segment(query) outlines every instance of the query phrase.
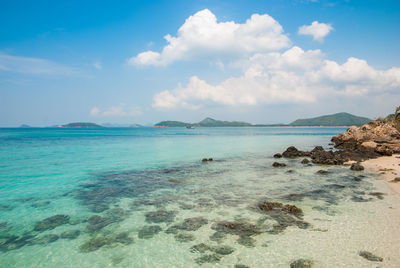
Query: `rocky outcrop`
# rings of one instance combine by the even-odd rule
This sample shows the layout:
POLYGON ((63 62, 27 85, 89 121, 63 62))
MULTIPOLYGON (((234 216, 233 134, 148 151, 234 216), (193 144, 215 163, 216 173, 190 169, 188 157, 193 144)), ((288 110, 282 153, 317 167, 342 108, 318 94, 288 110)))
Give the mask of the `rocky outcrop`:
MULTIPOLYGON (((312 163, 316 164, 333 165, 341 165, 350 160, 358 162, 366 160, 371 158, 375 158, 381 156, 378 152, 373 149, 364 147, 360 147, 359 149, 350 149, 334 150, 325 151, 322 146, 317 146, 312 150, 308 152, 299 150, 293 146, 290 146, 282 155, 283 157, 290 158, 304 157, 305 156, 311 158, 312 163)), ((301 163, 305 163, 304 159, 301 163)), ((277 164, 273 166, 278 166, 277 164)))
POLYGON ((376 120, 360 127, 352 126, 347 131, 332 138, 332 142, 334 142, 336 148, 357 151, 370 152, 370 154, 376 153, 379 156, 386 155, 390 156, 394 153, 400 153, 400 131, 395 126, 395 120, 386 123, 385 120, 376 120))
POLYGON ((296 147, 292 146, 289 146, 282 154, 282 156, 286 158, 292 158, 301 157, 310 156, 310 154, 309 152, 299 151, 296 147))

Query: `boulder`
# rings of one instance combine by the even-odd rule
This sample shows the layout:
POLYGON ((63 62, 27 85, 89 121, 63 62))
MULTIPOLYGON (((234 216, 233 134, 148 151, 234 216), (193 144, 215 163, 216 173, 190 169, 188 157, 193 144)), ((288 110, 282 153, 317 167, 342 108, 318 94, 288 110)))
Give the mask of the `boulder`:
POLYGON ((305 156, 309 156, 311 154, 307 152, 299 151, 296 147, 292 146, 289 146, 282 154, 282 156, 286 158, 293 158, 305 156))
POLYGON ((307 164, 311 161, 309 160, 306 158, 305 158, 300 162, 303 164, 307 164))
POLYGON ((274 167, 284 167, 287 165, 284 163, 275 162, 271 165, 274 167))
POLYGON ((394 125, 394 121, 390 122, 383 120, 376 120, 360 127, 352 126, 347 131, 332 138, 332 142, 334 142, 336 148, 357 151, 362 151, 368 149, 373 151, 378 155, 391 155, 394 153, 400 152, 400 132, 394 125))
POLYGON ((364 167, 359 163, 353 163, 350 168, 352 170, 356 171, 360 171, 364 170, 364 167))

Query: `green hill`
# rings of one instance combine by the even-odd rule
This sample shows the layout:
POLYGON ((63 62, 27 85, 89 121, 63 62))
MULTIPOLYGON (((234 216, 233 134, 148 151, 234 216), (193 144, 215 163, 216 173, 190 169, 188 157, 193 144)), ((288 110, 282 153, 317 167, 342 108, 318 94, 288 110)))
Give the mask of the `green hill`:
POLYGON ((76 123, 71 123, 63 125, 60 127, 67 128, 101 128, 103 127, 94 123, 86 122, 74 122, 76 123))
POLYGON ((360 117, 347 113, 336 113, 338 114, 326 115, 322 116, 313 118, 305 119, 299 119, 289 124, 258 124, 254 125, 246 122, 236 121, 224 121, 216 120, 211 118, 207 118, 197 123, 189 123, 178 121, 163 121, 156 124, 153 126, 160 127, 184 127, 188 126, 203 127, 265 127, 303 126, 348 126, 355 125, 359 126, 372 121, 369 119, 364 117, 360 117))
POLYGON ((177 121, 163 121, 156 124, 153 126, 160 127, 184 127, 188 126, 203 127, 236 127, 253 126, 249 123, 237 121, 223 121, 217 120, 210 118, 205 118, 205 119, 197 123, 188 123, 177 121))
POLYGON ((367 118, 355 116, 351 114, 347 113, 336 113, 338 114, 327 115, 313 118, 305 119, 299 119, 289 124, 289 126, 349 126, 354 125, 358 126, 362 125, 371 121, 372 120, 367 118))
POLYGON ((154 125, 156 127, 185 127, 189 125, 193 125, 192 124, 178 121, 162 121, 154 125))
POLYGON ((205 119, 196 124, 202 127, 235 127, 252 126, 252 124, 244 122, 236 121, 223 121, 217 120, 210 118, 205 118, 205 119))

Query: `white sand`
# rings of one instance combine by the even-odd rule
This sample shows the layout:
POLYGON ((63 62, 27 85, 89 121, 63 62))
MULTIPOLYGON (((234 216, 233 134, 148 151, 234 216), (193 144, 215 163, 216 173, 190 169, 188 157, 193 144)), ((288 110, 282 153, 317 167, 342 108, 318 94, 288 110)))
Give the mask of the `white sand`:
POLYGON ((400 154, 396 154, 396 155, 381 157, 375 159, 371 159, 363 162, 362 164, 365 168, 368 171, 381 174, 384 179, 388 183, 389 187, 399 194, 400 194, 400 182, 392 182, 396 177, 400 177, 400 154))

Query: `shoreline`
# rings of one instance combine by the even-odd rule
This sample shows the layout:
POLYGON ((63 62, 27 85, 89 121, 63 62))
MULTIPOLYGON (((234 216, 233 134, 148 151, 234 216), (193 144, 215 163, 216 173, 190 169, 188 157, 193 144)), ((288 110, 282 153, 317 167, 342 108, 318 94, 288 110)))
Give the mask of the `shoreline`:
POLYGON ((400 182, 393 182, 394 179, 400 177, 400 154, 394 154, 391 156, 384 156, 373 159, 369 159, 362 162, 362 164, 367 172, 378 174, 383 179, 390 189, 394 191, 396 194, 400 195, 400 182))

